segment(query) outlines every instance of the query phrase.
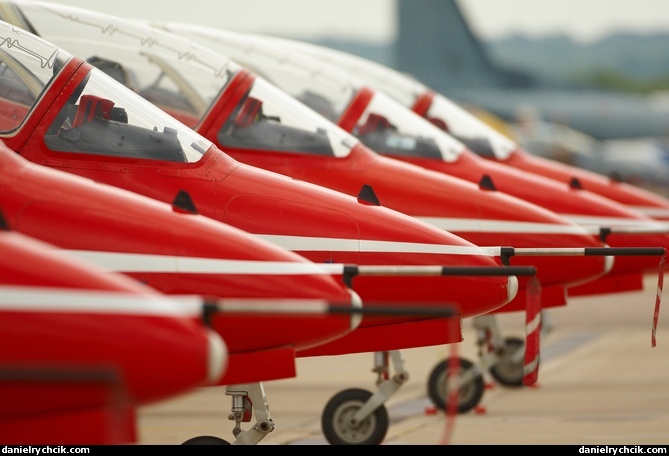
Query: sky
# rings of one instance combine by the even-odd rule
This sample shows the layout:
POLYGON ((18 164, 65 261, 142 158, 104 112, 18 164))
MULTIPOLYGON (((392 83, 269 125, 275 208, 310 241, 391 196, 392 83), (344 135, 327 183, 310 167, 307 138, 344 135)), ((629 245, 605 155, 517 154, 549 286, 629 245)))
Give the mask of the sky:
MULTIPOLYGON (((380 42, 395 38, 397 17, 395 0, 191 0, 179 2, 162 0, 50 0, 57 3, 91 9, 106 13, 128 17, 187 22, 220 27, 234 31, 272 34, 298 38, 315 39, 327 37, 357 39, 380 42)), ((669 32, 669 0, 459 0, 459 4, 475 31, 484 39, 500 38, 512 33, 523 33, 530 36, 544 36, 548 34, 563 33, 581 42, 591 41, 617 30, 640 32, 669 32)))

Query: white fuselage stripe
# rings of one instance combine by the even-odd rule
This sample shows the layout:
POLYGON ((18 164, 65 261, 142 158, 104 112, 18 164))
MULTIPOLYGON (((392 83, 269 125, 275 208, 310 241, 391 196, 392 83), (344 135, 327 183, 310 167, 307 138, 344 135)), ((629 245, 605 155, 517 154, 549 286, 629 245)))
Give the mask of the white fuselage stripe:
POLYGON ((575 224, 583 226, 595 226, 608 228, 621 227, 632 227, 645 228, 652 227, 658 229, 666 229, 666 225, 653 220, 629 218, 609 217, 602 217, 582 215, 559 214, 564 218, 575 224))
POLYGON ((642 213, 647 216, 654 218, 669 218, 669 208, 664 208, 640 206, 629 205, 630 208, 637 211, 642 213))
POLYGON ((496 233, 533 233, 556 234, 587 234, 582 227, 572 224, 544 223, 536 223, 500 220, 473 219, 457 218, 424 217, 414 217, 422 221, 448 231, 453 232, 458 232, 463 231, 467 232, 496 233))
POLYGON ((420 220, 445 230, 455 233, 461 232, 492 233, 507 233, 580 234, 596 234, 599 228, 638 228, 650 231, 657 232, 665 230, 669 233, 669 224, 654 220, 614 217, 604 217, 557 213, 571 224, 535 223, 477 219, 426 217, 415 217, 420 220))
POLYGON ((151 294, 142 295, 119 291, 103 291, 77 290, 47 287, 9 286, 4 285, 0 287, 0 310, 23 311, 60 312, 64 313, 71 312, 159 315, 186 317, 192 318, 202 315, 203 298, 184 295, 174 299, 151 294))
MULTIPOLYGON (((329 274, 333 273, 322 268, 320 264, 304 261, 256 261, 184 257, 135 253, 67 250, 68 253, 80 259, 91 262, 109 271, 129 273, 136 272, 167 273, 185 273, 245 275, 286 275, 329 274)), ((329 252, 348 251, 357 252, 356 246, 363 252, 410 253, 497 256, 487 250, 476 246, 459 246, 436 244, 427 244, 356 240, 349 241, 324 238, 299 238, 300 249, 306 251, 312 250, 329 252), (329 248, 334 244, 340 249, 329 248)), ((269 240, 285 248, 292 244, 295 238, 275 236, 269 240)))
POLYGON ((370 252, 389 253, 421 253, 467 255, 477 255, 488 256, 485 252, 476 246, 461 246, 441 244, 431 244, 387 241, 364 240, 285 236, 271 235, 257 235, 265 240, 292 251, 359 252, 366 253, 370 252))
POLYGON ((110 271, 121 272, 183 273, 242 275, 256 274, 268 275, 323 274, 316 264, 306 261, 285 262, 269 261, 253 261, 206 258, 181 257, 166 255, 159 255, 135 253, 91 251, 69 250, 67 252, 80 259, 91 262, 110 271))

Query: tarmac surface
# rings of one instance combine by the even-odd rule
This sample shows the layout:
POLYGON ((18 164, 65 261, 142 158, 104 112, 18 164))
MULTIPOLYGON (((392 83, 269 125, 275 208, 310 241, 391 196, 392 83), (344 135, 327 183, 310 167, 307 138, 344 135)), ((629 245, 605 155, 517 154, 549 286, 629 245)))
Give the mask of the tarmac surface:
MULTIPOLYGON (((435 408, 427 394, 427 380, 433 368, 454 353, 473 362, 478 362, 475 332, 469 320, 464 321, 464 342, 451 346, 428 347, 401 351, 410 378, 385 404, 391 422, 382 445, 588 445, 593 446, 648 445, 669 446, 669 312, 668 293, 663 290, 656 336, 656 346, 652 348, 651 339, 658 284, 657 274, 648 274, 643 291, 593 297, 571 298, 568 306, 551 309, 548 313, 552 329, 541 338, 541 359, 537 384, 531 387, 512 388, 498 384, 486 373, 486 389, 477 407, 462 414, 448 414, 435 408)), ((375 391, 376 374, 372 372, 373 354, 364 353, 344 356, 297 359, 297 378, 265 382, 264 387, 275 429, 257 445, 329 445, 321 429, 321 415, 328 400, 336 393, 353 387, 375 391)), ((139 444, 162 445, 180 444, 194 436, 213 435, 232 443, 234 422, 227 420, 232 403, 222 387, 202 389, 169 401, 145 407, 139 410, 139 444)), ((504 336, 524 337, 524 313, 500 314, 498 321, 504 336)), ((242 426, 248 430, 253 421, 242 426)))

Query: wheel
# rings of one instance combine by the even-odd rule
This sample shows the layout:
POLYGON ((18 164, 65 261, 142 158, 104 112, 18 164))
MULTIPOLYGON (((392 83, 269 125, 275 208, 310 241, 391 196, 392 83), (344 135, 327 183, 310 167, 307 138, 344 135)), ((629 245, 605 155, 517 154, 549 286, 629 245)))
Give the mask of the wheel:
MULTIPOLYGON (((434 405, 443 411, 447 411, 447 402, 446 398, 448 397, 447 375, 451 362, 450 358, 435 366, 428 380, 428 394, 434 405)), ((480 402, 484 392, 484 385, 483 376, 477 372, 473 379, 466 384, 460 384, 458 390, 457 413, 464 413, 474 408, 480 402)), ((463 358, 458 358, 459 362, 459 379, 463 377, 464 372, 472 368, 473 363, 463 358)))
POLYGON ((210 436, 204 435, 206 436, 200 436, 194 437, 182 443, 182 445, 230 445, 230 443, 223 439, 215 436, 210 436))
POLYGON ((372 396, 371 392, 361 389, 344 390, 332 397, 325 407, 321 420, 322 430, 328 442, 333 445, 379 445, 385 437, 389 426, 388 412, 382 403, 372 414, 356 425, 350 422, 352 418, 372 396))
POLYGON ((504 346, 503 350, 499 356, 499 360, 490 368, 490 372, 494 379, 503 386, 512 387, 521 387, 523 384, 524 370, 524 356, 516 358, 518 350, 522 350, 523 355, 525 343, 523 339, 515 337, 509 337, 504 340, 504 346))

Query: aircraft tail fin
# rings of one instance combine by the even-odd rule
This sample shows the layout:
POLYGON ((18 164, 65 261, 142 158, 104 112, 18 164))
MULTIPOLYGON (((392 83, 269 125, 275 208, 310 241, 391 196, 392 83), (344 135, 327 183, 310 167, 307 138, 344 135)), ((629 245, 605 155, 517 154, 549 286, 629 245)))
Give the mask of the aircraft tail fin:
POLYGON ((531 76, 521 72, 507 70, 497 65, 488 55, 484 44, 478 37, 467 21, 456 0, 398 0, 398 10, 399 30, 396 45, 396 66, 399 71, 410 73, 427 85, 439 92, 446 93, 453 87, 493 87, 497 86, 514 87, 526 87, 533 84, 531 76))

